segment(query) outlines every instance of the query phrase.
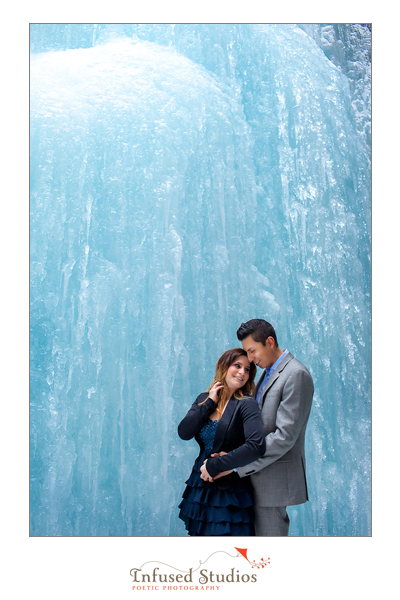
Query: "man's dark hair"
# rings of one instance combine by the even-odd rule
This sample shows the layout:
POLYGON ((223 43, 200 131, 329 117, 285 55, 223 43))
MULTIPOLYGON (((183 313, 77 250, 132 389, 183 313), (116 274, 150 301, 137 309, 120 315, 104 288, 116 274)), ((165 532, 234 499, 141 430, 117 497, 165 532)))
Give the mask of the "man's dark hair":
POLYGON ((277 337, 273 327, 270 323, 262 319, 253 319, 241 324, 237 331, 237 337, 239 341, 243 340, 250 335, 251 335, 255 342, 261 342, 265 346, 266 341, 268 337, 272 337, 274 340, 277 347, 278 345, 277 337))

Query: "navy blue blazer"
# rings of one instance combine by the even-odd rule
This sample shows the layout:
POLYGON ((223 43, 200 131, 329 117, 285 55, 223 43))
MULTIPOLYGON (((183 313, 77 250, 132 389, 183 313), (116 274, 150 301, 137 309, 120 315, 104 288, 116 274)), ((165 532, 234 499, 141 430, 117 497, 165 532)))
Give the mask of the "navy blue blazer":
MULTIPOLYGON (((249 464, 263 455, 266 447, 264 429, 261 421, 259 408, 254 398, 249 396, 238 400, 232 397, 229 401, 216 429, 212 453, 223 451, 229 453, 224 456, 207 459, 207 470, 212 478, 221 472, 249 464)), ((203 404, 199 406, 207 397, 209 393, 203 393, 198 396, 190 409, 178 427, 178 433, 182 440, 189 440, 194 437, 200 446, 200 454, 205 448, 198 433, 207 422, 211 414, 215 411, 216 405, 212 399, 208 398, 203 404)), ((215 483, 220 487, 226 487, 233 484, 236 479, 241 479, 234 473, 216 480, 215 483)))

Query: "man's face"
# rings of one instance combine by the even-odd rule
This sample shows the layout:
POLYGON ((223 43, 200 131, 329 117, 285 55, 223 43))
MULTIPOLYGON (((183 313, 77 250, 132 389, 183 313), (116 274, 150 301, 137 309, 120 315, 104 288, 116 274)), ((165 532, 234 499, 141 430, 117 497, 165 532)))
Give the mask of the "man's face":
POLYGON ((264 369, 273 365, 276 360, 274 351, 275 345, 275 340, 271 337, 267 338, 265 346, 260 342, 255 342, 251 334, 242 341, 242 348, 246 351, 249 361, 254 363, 257 366, 264 369))

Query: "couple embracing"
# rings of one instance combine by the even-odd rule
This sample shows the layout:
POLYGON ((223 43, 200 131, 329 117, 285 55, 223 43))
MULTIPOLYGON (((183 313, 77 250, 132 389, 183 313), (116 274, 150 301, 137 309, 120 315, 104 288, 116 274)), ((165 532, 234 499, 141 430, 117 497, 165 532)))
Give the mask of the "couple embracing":
POLYGON ((288 536, 289 522, 286 507, 308 501, 305 465, 304 438, 314 390, 312 379, 308 371, 287 349, 283 350, 279 347, 274 328, 266 320, 254 319, 240 325, 237 336, 243 347, 227 350, 217 361, 215 377, 207 391, 200 394, 178 427, 178 434, 184 440, 195 438, 200 446, 200 453, 194 465, 183 494, 179 516, 184 522, 190 536, 288 536), (264 370, 255 386, 256 365, 264 370))

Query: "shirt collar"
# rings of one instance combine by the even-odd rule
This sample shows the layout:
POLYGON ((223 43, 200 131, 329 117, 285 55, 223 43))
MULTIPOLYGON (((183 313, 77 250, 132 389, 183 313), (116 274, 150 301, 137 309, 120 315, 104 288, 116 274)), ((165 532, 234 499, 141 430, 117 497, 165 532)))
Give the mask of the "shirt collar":
POLYGON ((268 374, 272 373, 277 367, 279 364, 288 353, 289 352, 288 349, 285 349, 281 356, 277 359, 273 365, 267 369, 266 368, 267 374, 268 374))

